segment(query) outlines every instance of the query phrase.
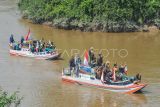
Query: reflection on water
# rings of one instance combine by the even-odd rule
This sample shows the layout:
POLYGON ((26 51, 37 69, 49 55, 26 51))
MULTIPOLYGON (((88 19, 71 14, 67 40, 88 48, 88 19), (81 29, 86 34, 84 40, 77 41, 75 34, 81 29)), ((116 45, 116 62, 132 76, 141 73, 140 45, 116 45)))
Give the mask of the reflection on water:
POLYGON ((0 69, 0 86, 7 90, 12 92, 18 90, 20 91, 20 94, 24 96, 24 100, 22 102, 22 107, 52 107, 54 106, 85 107, 89 106, 94 107, 104 107, 108 106, 112 107, 139 106, 159 106, 159 98, 160 76, 160 55, 160 32, 158 31, 146 33, 104 33, 94 32, 94 33, 75 31, 67 31, 55 29, 46 26, 36 25, 32 24, 25 20, 21 19, 18 11, 16 5, 16 0, 1 0, 0 3, 0 69), (134 75, 139 72, 142 76, 143 82, 147 83, 148 85, 144 90, 143 94, 126 95, 109 92, 101 89, 93 88, 70 84, 63 83, 61 80, 61 69, 67 65, 69 57, 66 55, 64 55, 64 60, 54 61, 56 62, 48 61, 36 60, 28 58, 11 56, 8 53, 8 39, 10 34, 13 33, 16 40, 20 40, 20 36, 27 34, 29 27, 32 32, 32 38, 39 39, 44 38, 45 40, 49 40, 54 41, 58 48, 64 50, 78 49, 82 51, 92 46, 97 49, 127 49, 128 53, 128 56, 124 58, 119 57, 117 54, 113 57, 112 52, 110 54, 105 60, 110 60, 112 64, 115 62, 121 63, 123 62, 127 62, 129 69, 129 75, 134 75))
POLYGON ((105 107, 107 106, 112 107, 129 106, 130 103, 133 106, 139 106, 144 105, 147 101, 146 97, 144 97, 146 96, 142 94, 130 95, 125 95, 121 94, 113 93, 99 89, 87 87, 79 86, 78 85, 73 87, 71 84, 68 84, 64 83, 64 88, 67 87, 72 87, 74 88, 69 88, 67 92, 66 90, 66 97, 70 96, 70 93, 72 97, 70 97, 70 99, 75 98, 77 98, 78 100, 79 101, 75 103, 78 105, 79 104, 82 106, 100 107, 99 106, 105 107), (79 87, 83 87, 83 89, 79 89, 79 87), (77 88, 78 86, 78 90, 77 88), (78 98, 77 97, 78 94, 78 98))

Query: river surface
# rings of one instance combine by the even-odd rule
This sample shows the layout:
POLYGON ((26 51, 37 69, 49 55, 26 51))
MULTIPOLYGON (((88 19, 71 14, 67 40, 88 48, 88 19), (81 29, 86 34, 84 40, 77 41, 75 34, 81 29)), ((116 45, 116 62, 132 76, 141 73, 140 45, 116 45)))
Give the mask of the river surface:
POLYGON ((19 91, 20 96, 23 96, 24 98, 21 103, 20 107, 137 107, 159 107, 160 103, 160 31, 156 31, 147 33, 98 33, 100 32, 92 33, 76 31, 68 31, 55 29, 45 26, 32 24, 25 20, 22 20, 20 13, 16 5, 17 0, 0 0, 0 88, 10 92, 19 91), (147 87, 143 89, 143 93, 130 95, 125 94, 121 94, 110 92, 100 89, 82 86, 71 84, 63 83, 61 80, 61 69, 67 66, 68 59, 71 54, 80 50, 82 56, 85 49, 87 49, 92 46, 95 48, 96 52, 101 49, 103 49, 105 60, 109 60, 112 64, 116 62, 119 64, 126 62, 128 65, 128 71, 129 75, 134 75, 139 72, 142 76, 142 82, 149 84, 147 87), (16 40, 20 40, 20 37, 26 35, 30 27, 31 31, 31 37, 35 39, 40 39, 43 37, 46 41, 49 40, 54 41, 57 47, 62 54, 64 60, 51 61, 39 60, 21 57, 11 56, 9 55, 9 51, 8 42, 10 34, 13 33, 16 40))

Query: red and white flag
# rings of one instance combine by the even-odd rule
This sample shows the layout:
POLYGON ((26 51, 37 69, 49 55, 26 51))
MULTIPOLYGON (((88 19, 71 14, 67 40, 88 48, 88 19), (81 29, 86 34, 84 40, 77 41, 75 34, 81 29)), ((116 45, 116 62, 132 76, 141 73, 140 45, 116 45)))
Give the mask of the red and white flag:
POLYGON ((31 31, 30 33, 30 28, 28 32, 28 33, 25 37, 26 42, 28 39, 29 39, 31 31))
POLYGON ((88 64, 89 56, 88 51, 86 49, 84 56, 84 65, 86 66, 90 65, 88 64))

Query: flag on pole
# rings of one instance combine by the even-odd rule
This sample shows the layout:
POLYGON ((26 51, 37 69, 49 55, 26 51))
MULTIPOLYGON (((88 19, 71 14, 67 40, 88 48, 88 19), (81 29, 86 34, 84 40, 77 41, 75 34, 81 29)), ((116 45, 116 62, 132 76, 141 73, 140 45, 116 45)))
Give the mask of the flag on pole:
POLYGON ((28 32, 28 33, 25 37, 26 42, 28 39, 29 39, 31 31, 30 33, 30 28, 28 32))
POLYGON ((86 66, 90 65, 88 64, 89 56, 88 51, 86 49, 84 56, 84 65, 86 66))

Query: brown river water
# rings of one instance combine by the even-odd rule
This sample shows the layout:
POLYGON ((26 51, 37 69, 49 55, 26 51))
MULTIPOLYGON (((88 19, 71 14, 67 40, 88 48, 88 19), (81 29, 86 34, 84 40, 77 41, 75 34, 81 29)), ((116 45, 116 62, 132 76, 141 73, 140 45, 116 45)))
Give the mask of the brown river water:
POLYGON ((9 92, 19 91, 20 96, 23 96, 24 98, 21 103, 20 107, 145 107, 159 107, 160 103, 160 36, 160 31, 155 31, 147 33, 98 33, 100 32, 92 33, 76 31, 68 31, 55 29, 45 26, 32 24, 25 20, 22 20, 20 14, 16 5, 16 0, 0 0, 0 88, 5 90, 9 92), (66 67, 70 55, 78 50, 82 52, 92 46, 98 50, 103 48, 105 59, 110 60, 111 63, 118 62, 119 64, 125 62, 128 64, 128 69, 129 75, 133 75, 139 72, 142 76, 142 82, 146 83, 149 85, 143 89, 143 93, 129 95, 110 92, 100 89, 76 85, 61 82, 61 68, 66 67), (45 40, 49 40, 54 41, 57 47, 62 53, 64 60, 51 61, 30 59, 30 58, 11 56, 9 54, 8 42, 10 34, 13 33, 16 40, 20 40, 20 37, 27 34, 29 27, 32 33, 31 35, 33 39, 41 39, 43 36, 45 40))

